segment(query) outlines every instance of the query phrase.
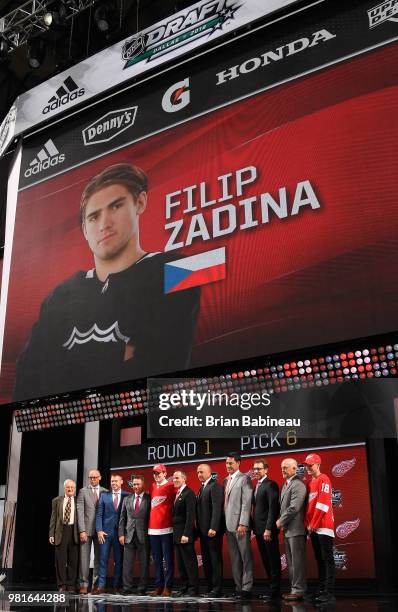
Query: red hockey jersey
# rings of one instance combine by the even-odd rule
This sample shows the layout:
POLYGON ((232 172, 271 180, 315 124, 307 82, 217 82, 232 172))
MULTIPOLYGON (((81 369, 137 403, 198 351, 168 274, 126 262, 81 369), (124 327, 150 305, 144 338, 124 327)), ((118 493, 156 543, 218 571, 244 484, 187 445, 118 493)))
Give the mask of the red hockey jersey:
POLYGON ((328 476, 324 474, 320 474, 317 478, 312 478, 308 485, 308 504, 305 517, 305 525, 317 533, 334 537, 334 521, 332 501, 332 487, 331 482, 328 476))
POLYGON ((151 507, 148 532, 149 535, 161 535, 171 533, 173 532, 172 523, 172 511, 175 498, 175 488, 172 481, 166 481, 159 485, 154 482, 152 486, 151 495, 151 507))

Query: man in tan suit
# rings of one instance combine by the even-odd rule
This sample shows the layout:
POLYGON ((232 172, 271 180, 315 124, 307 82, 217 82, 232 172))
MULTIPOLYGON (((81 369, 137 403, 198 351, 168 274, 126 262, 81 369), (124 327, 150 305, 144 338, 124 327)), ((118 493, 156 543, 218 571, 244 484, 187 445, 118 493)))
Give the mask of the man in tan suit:
POLYGON ((297 474, 297 469, 298 465, 295 459, 289 458, 283 460, 281 465, 282 475, 285 481, 281 491, 280 508, 280 516, 276 523, 276 527, 283 530, 286 555, 291 586, 291 592, 282 596, 285 600, 294 602, 302 599, 306 590, 306 531, 304 525, 304 517, 306 508, 307 490, 305 485, 297 474))
POLYGON ((76 483, 69 479, 64 482, 64 495, 56 497, 52 500, 52 510, 49 528, 49 540, 50 544, 55 546, 55 562, 57 583, 59 591, 75 591, 77 586, 78 564, 78 545, 79 541, 78 532, 76 506, 76 483))

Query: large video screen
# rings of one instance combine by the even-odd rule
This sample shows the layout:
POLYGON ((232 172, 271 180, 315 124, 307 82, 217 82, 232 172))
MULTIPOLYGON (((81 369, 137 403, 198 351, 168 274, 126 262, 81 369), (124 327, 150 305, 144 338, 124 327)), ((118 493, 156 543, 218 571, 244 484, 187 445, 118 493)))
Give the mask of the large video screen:
MULTIPOLYGON (((347 579, 374 578, 375 574, 371 515, 366 452, 365 446, 347 446, 316 450, 322 457, 322 471, 330 477, 333 489, 333 509, 335 525, 334 555, 337 578, 347 579)), ((221 484, 226 476, 225 460, 213 460, 205 457, 195 462, 185 462, 183 458, 179 462, 167 464, 167 476, 170 478, 175 470, 182 469, 187 473, 187 485, 197 493, 200 487, 196 472, 199 463, 205 462, 211 465, 213 473, 221 484)), ((292 455, 299 463, 299 474, 307 485, 308 477, 303 462, 309 451, 298 450, 293 453, 266 455, 269 466, 269 477, 277 482, 280 488, 283 484, 280 465, 283 459, 292 455)), ((123 478, 123 488, 131 494, 130 483, 135 473, 145 475, 145 488, 150 491, 153 479, 152 466, 132 468, 114 469, 112 473, 119 473, 123 478)), ((260 580, 266 578, 258 552, 255 539, 252 533, 252 545, 255 579, 260 580)), ((316 578, 317 572, 312 546, 307 543, 308 578, 316 578)), ((239 470, 252 476, 255 485, 253 468, 254 459, 263 455, 243 457, 239 470)), ((224 578, 232 577, 227 543, 224 537, 223 559, 224 563, 224 578)), ((280 535, 280 548, 283 577, 288 578, 287 567, 282 535, 280 535)), ((196 543, 199 567, 201 567, 200 546, 196 543)))
POLYGON ((198 64, 189 65, 110 101, 27 140, 22 159, 5 327, 0 401, 18 401, 223 362, 393 331, 397 326, 398 298, 393 281, 398 263, 397 232, 398 221, 396 155, 398 93, 395 80, 398 46, 384 47, 291 81, 320 64, 327 65, 327 53, 338 53, 340 41, 335 26, 310 24, 303 32, 290 32, 283 42, 288 51, 281 62, 280 41, 268 41, 267 54, 260 54, 264 41, 256 49, 241 45, 227 62, 201 70, 198 64), (290 82, 272 88, 261 81, 270 74, 282 77, 283 70, 290 70, 290 82))

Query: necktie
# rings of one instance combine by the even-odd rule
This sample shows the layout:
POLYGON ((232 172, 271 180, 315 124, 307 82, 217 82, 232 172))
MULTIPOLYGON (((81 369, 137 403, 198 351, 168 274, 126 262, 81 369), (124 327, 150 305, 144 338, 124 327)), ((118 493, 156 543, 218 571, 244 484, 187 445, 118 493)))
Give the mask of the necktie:
POLYGON ((94 488, 92 488, 92 493, 94 504, 97 505, 99 499, 98 494, 98 490, 94 488))
POLYGON ((118 493, 114 494, 114 498, 113 503, 115 511, 117 511, 118 507, 118 494, 116 494, 118 493))
POLYGON ((256 499, 259 486, 260 486, 260 482, 257 482, 254 494, 254 499, 256 499))
POLYGON ((136 496, 135 500, 134 511, 136 513, 140 512, 139 511, 140 505, 140 500, 139 496, 136 496))
POLYGON ((63 521, 65 525, 68 525, 70 520, 71 512, 71 497, 68 497, 68 499, 65 508, 64 517, 64 521, 63 521))
POLYGON ((200 499, 202 495, 204 488, 204 487, 205 486, 203 482, 201 485, 201 487, 198 493, 198 499, 200 499))
POLYGON ((229 476, 228 479, 225 491, 224 505, 224 509, 226 509, 228 502, 228 496, 230 491, 232 480, 232 476, 229 476))

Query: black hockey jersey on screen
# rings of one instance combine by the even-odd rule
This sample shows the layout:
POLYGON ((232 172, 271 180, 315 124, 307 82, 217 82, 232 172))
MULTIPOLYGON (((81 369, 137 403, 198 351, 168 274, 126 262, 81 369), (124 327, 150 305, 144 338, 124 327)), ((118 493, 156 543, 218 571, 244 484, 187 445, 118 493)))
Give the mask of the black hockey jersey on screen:
POLYGON ((184 370, 189 366, 191 349, 199 305, 200 291, 197 287, 165 295, 163 284, 164 264, 178 258, 174 255, 160 253, 147 255, 129 268, 118 273, 110 274, 105 284, 98 279, 94 269, 87 272, 80 271, 55 288, 42 304, 39 319, 32 328, 31 336, 18 360, 14 394, 15 401, 104 385, 162 373, 184 370))

